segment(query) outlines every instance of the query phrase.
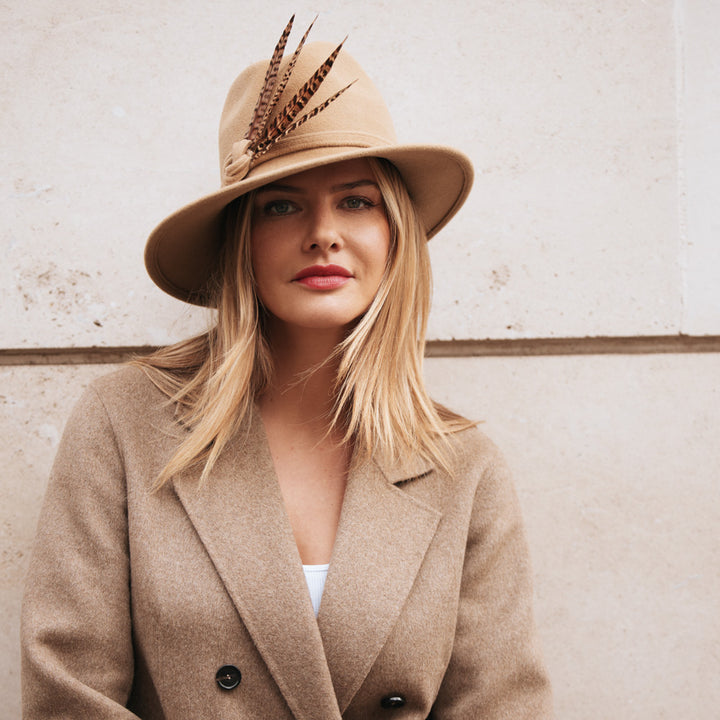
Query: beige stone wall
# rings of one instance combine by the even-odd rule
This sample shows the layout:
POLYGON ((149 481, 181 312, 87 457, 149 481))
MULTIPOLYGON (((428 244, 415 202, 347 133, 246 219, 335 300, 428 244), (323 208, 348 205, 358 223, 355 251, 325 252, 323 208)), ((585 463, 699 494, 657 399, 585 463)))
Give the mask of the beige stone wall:
POLYGON ((206 318, 156 291, 141 268, 146 233, 167 213, 217 186, 215 129, 225 91, 239 68, 268 52, 292 11, 302 27, 320 10, 314 37, 338 40, 350 33, 347 47, 376 79, 388 100, 402 140, 455 143, 469 152, 478 171, 474 195, 455 222, 431 244, 436 278, 436 300, 430 330, 439 356, 427 360, 427 379, 437 398, 479 420, 506 453, 518 481, 535 562, 538 621, 556 688, 558 718, 580 720, 716 717, 720 699, 719 551, 720 317, 720 53, 716 39, 720 7, 710 0, 539 0, 459 2, 243 2, 53 0, 0 6, 2 136, 0 306, 0 461, 5 472, 0 487, 0 688, 4 717, 19 718, 18 618, 23 576, 47 474, 67 413, 87 382, 110 369, 124 347, 162 344, 198 329, 206 318), (561 337, 565 355, 547 355, 561 337))

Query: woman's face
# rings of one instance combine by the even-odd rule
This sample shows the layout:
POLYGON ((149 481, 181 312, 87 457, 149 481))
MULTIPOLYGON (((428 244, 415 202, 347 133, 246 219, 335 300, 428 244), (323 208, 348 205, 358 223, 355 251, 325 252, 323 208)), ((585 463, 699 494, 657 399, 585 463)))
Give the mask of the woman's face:
POLYGON ((381 194, 368 161, 364 159, 355 159, 317 168, 290 176, 260 188, 256 192, 252 209, 251 250, 257 293, 264 307, 281 323, 307 329, 345 328, 365 312, 376 294, 384 273, 390 245, 390 230, 381 194))

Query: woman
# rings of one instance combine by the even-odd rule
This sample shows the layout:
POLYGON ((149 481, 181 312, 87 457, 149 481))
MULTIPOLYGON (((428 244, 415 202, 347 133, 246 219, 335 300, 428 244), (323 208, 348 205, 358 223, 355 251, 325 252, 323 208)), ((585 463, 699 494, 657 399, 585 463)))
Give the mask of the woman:
POLYGON ((53 470, 28 579, 23 618, 23 688, 25 717, 180 718, 544 718, 550 716, 548 683, 535 646, 527 554, 515 495, 498 452, 468 421, 430 402, 422 383, 421 364, 431 284, 426 239, 446 223, 466 198, 473 172, 465 156, 448 148, 397 145, 385 105, 360 67, 341 49, 313 43, 281 62, 289 24, 271 60, 247 68, 230 90, 219 128, 223 188, 170 216, 152 233, 146 249, 146 266, 157 285, 178 298, 217 308, 217 325, 207 334, 165 349, 93 384, 71 417, 53 470))

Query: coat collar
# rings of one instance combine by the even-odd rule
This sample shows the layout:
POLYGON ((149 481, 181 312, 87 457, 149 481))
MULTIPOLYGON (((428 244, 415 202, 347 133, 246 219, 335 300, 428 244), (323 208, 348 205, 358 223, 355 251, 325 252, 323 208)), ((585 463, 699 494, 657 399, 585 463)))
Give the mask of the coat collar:
POLYGON ((187 471, 172 481, 176 492, 216 568, 240 616, 297 720, 339 719, 364 680, 396 620, 410 590, 439 521, 441 512, 419 501, 396 486, 399 482, 427 474, 432 469, 420 461, 402 466, 383 466, 371 461, 351 467, 328 577, 318 618, 314 617, 297 547, 281 495, 259 411, 255 410, 248 428, 226 447, 205 483, 199 487, 196 472, 187 471))

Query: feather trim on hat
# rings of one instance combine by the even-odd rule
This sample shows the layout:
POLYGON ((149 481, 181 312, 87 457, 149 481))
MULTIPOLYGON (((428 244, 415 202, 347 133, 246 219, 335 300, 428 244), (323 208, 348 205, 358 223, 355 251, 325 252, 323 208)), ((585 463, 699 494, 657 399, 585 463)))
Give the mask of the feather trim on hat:
POLYGON ((297 59, 315 21, 311 23, 290 59, 287 68, 279 80, 279 69, 294 20, 294 14, 283 32, 272 54, 248 130, 242 140, 234 143, 224 166, 224 181, 229 184, 243 179, 256 159, 264 154, 279 140, 324 110, 352 85, 354 81, 342 88, 313 109, 304 114, 300 114, 313 97, 331 69, 345 41, 341 42, 285 106, 276 113, 274 121, 269 120, 291 76, 297 59))

